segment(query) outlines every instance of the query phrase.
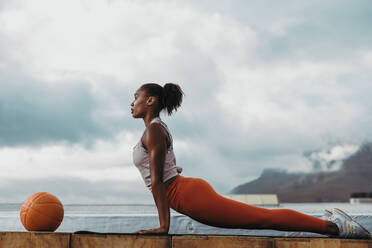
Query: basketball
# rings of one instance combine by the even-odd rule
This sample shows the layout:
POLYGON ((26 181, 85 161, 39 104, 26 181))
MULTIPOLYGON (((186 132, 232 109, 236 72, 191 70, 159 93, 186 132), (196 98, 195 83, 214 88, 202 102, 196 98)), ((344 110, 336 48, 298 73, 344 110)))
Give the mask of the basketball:
POLYGON ((62 204, 57 197, 47 192, 39 192, 33 194, 29 196, 23 204, 20 210, 20 218, 23 225, 28 231, 54 231, 58 228, 62 221, 64 216, 64 210, 62 204))

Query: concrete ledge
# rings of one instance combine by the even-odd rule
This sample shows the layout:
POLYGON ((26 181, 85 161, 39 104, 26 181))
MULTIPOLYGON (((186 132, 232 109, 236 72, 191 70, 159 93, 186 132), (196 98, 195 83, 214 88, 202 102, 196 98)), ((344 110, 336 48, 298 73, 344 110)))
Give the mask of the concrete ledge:
POLYGON ((0 248, 4 247, 19 248, 45 248, 49 247, 64 248, 78 248, 113 247, 111 248, 122 247, 177 248, 225 248, 223 247, 236 248, 250 247, 255 248, 372 248, 372 240, 342 239, 320 238, 298 238, 237 236, 188 235, 168 235, 164 236, 146 235, 124 234, 81 234, 63 233, 33 232, 0 232, 0 248))
POLYGON ((261 237, 237 236, 195 236, 192 235, 188 236, 172 236, 172 248, 190 248, 188 247, 197 248, 215 248, 219 247, 240 248, 246 247, 263 248, 372 248, 372 240, 341 239, 317 238, 283 238, 261 237))
POLYGON ((59 233, 37 232, 0 232, 0 248, 4 247, 19 248, 30 248, 39 247, 43 248, 46 247, 50 247, 61 248, 70 247, 70 241, 71 233, 59 233))
POLYGON ((124 235, 102 235, 80 234, 72 234, 71 243, 70 247, 79 248, 105 247, 129 247, 138 248, 142 247, 155 248, 167 248, 171 247, 171 236, 160 236, 138 235, 129 235, 131 234, 124 235))
POLYGON ((240 248, 246 247, 263 248, 273 248, 273 241, 271 238, 261 237, 234 236, 198 236, 189 235, 185 236, 173 236, 172 241, 172 248, 191 248, 189 247, 196 248, 198 247, 203 248, 215 248, 219 247, 240 248))

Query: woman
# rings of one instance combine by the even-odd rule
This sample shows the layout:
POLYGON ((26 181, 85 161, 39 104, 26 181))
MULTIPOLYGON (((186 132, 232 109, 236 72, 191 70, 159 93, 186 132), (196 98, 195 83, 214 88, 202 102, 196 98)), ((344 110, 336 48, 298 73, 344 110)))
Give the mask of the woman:
POLYGON ((198 178, 190 178, 179 175, 180 170, 176 165, 176 161, 173 149, 173 142, 172 137, 165 123, 160 119, 159 115, 162 110, 166 110, 170 115, 180 107, 182 100, 183 93, 179 85, 168 83, 163 86, 151 83, 142 85, 134 94, 134 100, 131 104, 131 110, 133 118, 142 118, 146 127, 142 137, 133 150, 133 159, 140 172, 146 184, 152 192, 158 210, 160 227, 148 230, 140 230, 135 233, 144 234, 168 234, 170 222, 170 208, 188 216, 202 223, 213 226, 227 228, 256 229, 271 229, 285 231, 303 231, 342 237, 369 237, 369 232, 355 222, 347 215, 339 209, 327 213, 325 220, 286 209, 278 209, 272 210, 253 206, 229 199, 217 194, 207 182, 198 178))

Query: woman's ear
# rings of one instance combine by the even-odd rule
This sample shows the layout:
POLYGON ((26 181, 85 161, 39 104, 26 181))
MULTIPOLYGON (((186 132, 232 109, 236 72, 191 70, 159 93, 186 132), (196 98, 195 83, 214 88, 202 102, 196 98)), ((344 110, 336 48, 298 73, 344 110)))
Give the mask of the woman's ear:
POLYGON ((148 98, 146 102, 147 104, 148 105, 150 106, 153 105, 156 100, 155 97, 151 96, 149 97, 148 98))

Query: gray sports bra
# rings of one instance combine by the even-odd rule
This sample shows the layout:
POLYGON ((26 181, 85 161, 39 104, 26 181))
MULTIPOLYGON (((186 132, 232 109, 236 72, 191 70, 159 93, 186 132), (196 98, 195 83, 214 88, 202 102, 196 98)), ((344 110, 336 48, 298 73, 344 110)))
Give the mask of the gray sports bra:
MULTIPOLYGON (((133 151, 133 161, 135 165, 139 170, 146 185, 151 191, 150 165, 148 153, 142 143, 140 138, 138 143, 134 146, 133 151)), ((163 170, 163 182, 165 182, 169 179, 179 174, 177 171, 176 162, 175 156, 173 150, 173 140, 168 128, 164 122, 158 117, 156 117, 150 122, 150 126, 153 123, 158 123, 162 125, 166 130, 169 135, 170 141, 170 145, 167 150, 163 170)))

